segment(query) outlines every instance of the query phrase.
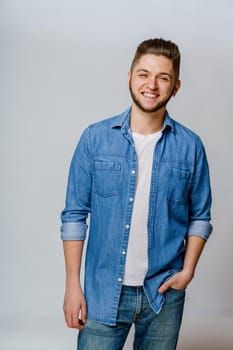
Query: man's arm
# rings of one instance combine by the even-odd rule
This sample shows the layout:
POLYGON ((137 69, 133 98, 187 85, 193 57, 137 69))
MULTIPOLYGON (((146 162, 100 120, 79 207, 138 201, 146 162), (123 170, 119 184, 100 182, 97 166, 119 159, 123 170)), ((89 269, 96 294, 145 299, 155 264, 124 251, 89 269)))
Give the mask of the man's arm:
POLYGON ((70 168, 66 197, 66 204, 61 216, 62 223, 61 230, 61 238, 63 242, 66 270, 66 288, 64 302, 64 311, 65 317, 68 327, 83 329, 83 325, 86 321, 86 304, 80 281, 80 272, 82 256, 84 241, 86 238, 87 227, 86 220, 90 212, 91 202, 91 188, 92 184, 91 161, 91 157, 88 146, 89 142, 89 129, 86 129, 82 135, 73 156, 70 168))
POLYGON ((200 237, 196 236, 189 236, 187 239, 186 253, 185 254, 183 270, 181 272, 177 273, 171 278, 160 286, 159 290, 160 294, 166 292, 170 287, 176 289, 185 289, 189 283, 190 283, 194 276, 195 270, 200 256, 203 249, 205 245, 206 240, 200 237))
POLYGON ((71 241, 64 241, 63 243, 65 260, 66 270, 66 288, 64 300, 64 306, 63 306, 65 318, 68 327, 75 328, 82 330, 86 321, 86 304, 84 295, 81 287, 80 280, 80 273, 82 256, 84 241, 82 240, 75 240, 71 241))
POLYGON ((188 228, 186 242, 186 250, 183 267, 182 271, 176 274, 159 288, 159 293, 164 293, 167 289, 171 287, 175 289, 184 289, 191 281, 194 275, 196 266, 204 246, 212 231, 212 226, 210 223, 211 191, 208 164, 204 147, 200 139, 198 138, 196 161, 196 165, 189 196, 190 201, 189 206, 190 223, 188 228))

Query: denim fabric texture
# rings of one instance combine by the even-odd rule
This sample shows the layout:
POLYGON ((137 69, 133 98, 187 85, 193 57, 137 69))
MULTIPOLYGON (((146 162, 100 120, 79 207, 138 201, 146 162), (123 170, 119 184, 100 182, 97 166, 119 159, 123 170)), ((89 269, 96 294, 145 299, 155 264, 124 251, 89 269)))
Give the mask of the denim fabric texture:
POLYGON ((159 314, 155 314, 149 304, 142 287, 137 287, 123 286, 117 316, 116 326, 105 325, 92 320, 88 320, 83 331, 79 331, 77 350, 119 350, 123 349, 126 339, 133 323, 135 327, 134 345, 133 350, 175 350, 182 318, 185 295, 185 291, 170 289, 165 294, 166 301, 162 310, 159 314))
MULTIPOLYGON (((61 239, 66 240, 85 240, 87 232, 86 219, 90 213, 90 227, 86 254, 85 273, 85 284, 84 288, 87 305, 88 319, 109 325, 115 325, 122 286, 133 205, 132 199, 135 193, 137 177, 137 157, 130 128, 130 108, 121 115, 104 120, 88 127, 82 135, 74 154, 71 164, 68 182, 65 208, 62 213, 61 239)), ((211 195, 208 165, 204 148, 200 138, 190 130, 172 119, 166 111, 162 135, 156 146, 153 159, 148 219, 148 269, 144 282, 143 289, 154 312, 159 314, 165 301, 165 296, 157 291, 160 285, 176 273, 182 270, 185 250, 185 240, 187 236, 198 236, 207 240, 212 230, 210 218, 211 195)))

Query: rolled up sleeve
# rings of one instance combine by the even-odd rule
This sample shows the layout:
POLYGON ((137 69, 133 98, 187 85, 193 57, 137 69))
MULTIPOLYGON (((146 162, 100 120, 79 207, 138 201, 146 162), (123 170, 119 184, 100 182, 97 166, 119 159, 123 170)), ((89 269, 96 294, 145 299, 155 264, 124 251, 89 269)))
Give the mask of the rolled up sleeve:
POLYGON ((207 240, 212 232, 213 228, 210 222, 208 221, 196 220, 192 222, 191 221, 188 232, 188 236, 197 236, 207 240))
POLYGON ((199 140, 198 149, 197 153, 195 170, 193 178, 192 185, 190 193, 190 202, 189 219, 190 223, 189 228, 187 234, 189 236, 197 236, 201 237, 206 240, 208 239, 213 230, 213 228, 210 222, 211 218, 211 213, 210 213, 212 198, 211 193, 211 189, 209 173, 209 168, 204 147, 200 139, 199 140))
POLYGON ((86 222, 89 212, 90 214, 91 200, 92 174, 91 173, 91 158, 89 150, 89 132, 87 128, 81 137, 72 159, 69 174, 66 196, 66 200, 65 207, 61 214, 61 219, 62 223, 60 231, 61 231, 61 240, 83 240, 86 238, 87 226, 86 222))
POLYGON ((87 228, 88 228, 87 224, 77 223, 68 222, 61 225, 61 239, 64 240, 85 240, 86 238, 87 228))

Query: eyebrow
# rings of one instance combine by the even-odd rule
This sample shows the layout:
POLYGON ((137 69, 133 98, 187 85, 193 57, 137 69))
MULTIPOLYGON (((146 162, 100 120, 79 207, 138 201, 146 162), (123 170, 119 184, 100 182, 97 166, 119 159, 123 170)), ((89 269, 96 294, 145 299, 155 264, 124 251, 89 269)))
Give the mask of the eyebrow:
POLYGON ((149 71, 145 69, 138 69, 136 70, 137 74, 139 72, 144 72, 149 73, 149 71))

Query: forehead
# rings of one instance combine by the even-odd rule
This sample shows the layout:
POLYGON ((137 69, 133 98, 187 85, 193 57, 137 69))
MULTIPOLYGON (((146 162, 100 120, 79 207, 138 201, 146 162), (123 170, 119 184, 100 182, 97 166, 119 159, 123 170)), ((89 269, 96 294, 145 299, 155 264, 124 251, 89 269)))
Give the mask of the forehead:
POLYGON ((154 71, 155 73, 162 72, 166 72, 169 74, 174 74, 174 71, 172 61, 168 58, 164 56, 160 55, 148 54, 144 54, 146 55, 141 56, 138 61, 137 60, 133 68, 133 72, 137 71, 141 69, 146 70, 153 73, 154 71))

